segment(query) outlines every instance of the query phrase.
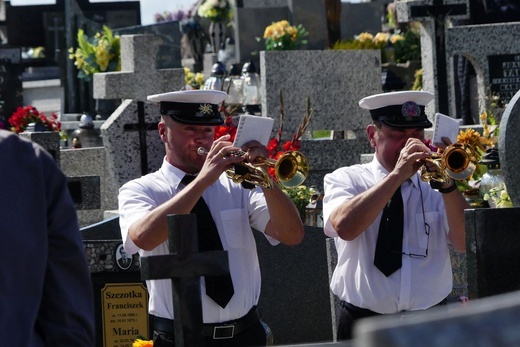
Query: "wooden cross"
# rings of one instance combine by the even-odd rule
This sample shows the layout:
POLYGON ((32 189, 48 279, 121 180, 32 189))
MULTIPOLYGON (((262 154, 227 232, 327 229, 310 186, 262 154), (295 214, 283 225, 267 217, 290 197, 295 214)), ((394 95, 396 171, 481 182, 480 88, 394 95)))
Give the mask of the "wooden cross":
POLYGON ((448 17, 458 15, 466 15, 468 10, 466 3, 444 4, 443 0, 433 0, 433 4, 429 5, 418 5, 410 4, 410 14, 412 19, 428 17, 432 18, 435 32, 435 54, 436 64, 437 86, 436 91, 438 103, 438 112, 446 114, 449 114, 448 76, 446 60, 445 31, 445 24, 448 17))
POLYGON ((175 345, 179 347, 183 346, 190 347, 204 346, 203 323, 200 284, 200 277, 207 275, 222 275, 230 272, 227 251, 198 252, 197 225, 195 214, 185 214, 183 215, 168 215, 168 227, 169 255, 141 257, 141 279, 146 280, 171 279, 172 283, 172 294, 175 317, 174 322, 175 345))
POLYGON ((158 128, 157 123, 146 123, 145 121, 144 102, 138 100, 137 105, 137 109, 138 123, 124 125, 124 131, 139 131, 139 138, 141 165, 141 172, 143 176, 149 172, 148 167, 147 143, 146 138, 147 131, 152 130, 157 130, 158 128))

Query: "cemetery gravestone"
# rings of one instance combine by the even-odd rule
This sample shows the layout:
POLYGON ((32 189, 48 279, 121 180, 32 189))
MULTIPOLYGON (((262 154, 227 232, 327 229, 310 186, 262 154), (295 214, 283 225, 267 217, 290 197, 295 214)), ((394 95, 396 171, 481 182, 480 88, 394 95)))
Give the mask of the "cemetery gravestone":
POLYGON ((158 49, 155 69, 178 68, 182 67, 181 60, 181 50, 179 24, 177 21, 169 21, 156 24, 144 26, 137 26, 115 29, 114 28, 114 33, 118 35, 137 35, 150 34, 154 35, 157 40, 158 49))
POLYGON ((381 19, 384 15, 384 6, 387 1, 374 1, 370 2, 342 2, 341 18, 340 22, 341 26, 341 39, 352 39, 354 36, 364 32, 368 32, 375 35, 382 30, 382 26, 381 19), (363 17, 362 21, 358 20, 363 17))
POLYGON ((326 239, 322 228, 305 226, 305 236, 301 244, 294 246, 278 245, 274 247, 267 241, 262 233, 254 230, 254 233, 262 276, 262 287, 258 307, 264 321, 269 327, 272 333, 275 345, 320 342, 329 342, 333 340, 333 330, 330 306, 330 292, 328 282, 326 239))
POLYGON ((500 125, 498 146, 501 165, 504 175, 505 182, 509 195, 514 206, 520 206, 520 177, 518 176, 520 172, 520 161, 518 149, 520 145, 520 138, 518 135, 518 129, 520 129, 520 88, 509 103, 504 111, 500 125))
MULTIPOLYGON (((471 209, 465 211, 467 243, 468 289, 470 299, 495 295, 518 290, 520 289, 520 281, 517 275, 520 270, 520 234, 515 226, 520 215, 520 209, 516 207, 508 208, 471 209)), ((501 167, 504 171, 505 183, 513 204, 517 206, 520 198, 518 168, 518 129, 520 118, 520 90, 512 99, 504 112, 500 126, 499 144, 498 144, 501 167)))
POLYGON ((66 149, 60 151, 62 171, 71 179, 78 176, 87 176, 98 177, 98 184, 93 187, 100 194, 99 201, 96 207, 92 206, 88 209, 83 208, 77 209, 78 219, 81 227, 85 227, 103 220, 105 211, 117 209, 117 188, 114 183, 114 179, 109 171, 104 147, 95 147, 94 148, 66 149))
POLYGON ((520 307, 520 297, 517 292, 471 301, 463 305, 450 305, 446 308, 438 308, 400 320, 390 316, 368 318, 360 321, 354 333, 353 347, 385 346, 392 347, 412 347, 479 346, 483 347, 506 346, 516 346, 520 344, 520 331, 518 327, 520 323, 520 318, 518 314, 520 307))
POLYGON ((133 99, 139 101, 145 101, 148 95, 156 94, 167 91, 180 90, 183 84, 177 84, 184 81, 184 71, 182 68, 172 69, 156 69, 157 49, 158 49, 157 42, 155 35, 125 35, 121 37, 121 71, 116 72, 98 73, 94 74, 94 99, 133 99))
POLYGON ((160 120, 160 114, 158 105, 145 102, 148 95, 180 90, 184 85, 184 72, 183 68, 171 69, 155 69, 157 47, 154 35, 123 35, 121 39, 121 56, 122 72, 99 73, 94 75, 94 97, 99 98, 118 99, 126 99, 101 127, 101 132, 106 152, 109 169, 113 175, 117 188, 132 179, 137 178, 146 173, 157 170, 161 166, 164 155, 164 146, 157 132, 157 124, 160 120))
MULTIPOLYGON (((486 105, 493 93, 499 95, 503 104, 508 103, 519 88, 518 70, 520 50, 520 23, 501 23, 499 24, 492 24, 457 26, 447 29, 446 43, 447 47, 447 56, 462 55, 470 60, 476 72, 478 107, 479 111, 486 109, 486 105)), ((452 89, 452 83, 447 86, 452 89)), ((450 80, 454 80, 453 75, 450 80)))
POLYGON ((511 208, 501 208, 471 209, 465 210, 467 271, 468 285, 468 295, 470 300, 520 290, 520 279, 517 275, 520 271, 520 234, 515 226, 520 215, 520 208, 515 207, 511 208))
POLYGON ((124 251, 119 226, 119 217, 115 217, 90 225, 81 229, 87 259, 89 264, 94 292, 96 335, 96 346, 103 347, 130 347, 137 337, 151 338, 153 327, 148 314, 148 294, 143 282, 140 278, 138 253, 131 256, 124 251))
POLYGON ((429 1, 420 1, 396 2, 396 12, 398 21, 403 22, 420 21, 421 25, 421 48, 422 64, 424 72, 423 82, 424 90, 428 90, 434 92, 435 96, 435 111, 450 115, 449 98, 448 79, 448 66, 446 52, 446 23, 450 18, 455 19, 465 19, 469 17, 468 4, 468 0, 444 2, 443 0, 433 0, 431 4, 429 1))
POLYGON ((311 167, 310 173, 305 183, 309 186, 313 185, 322 192, 323 176, 341 166, 358 163, 361 153, 372 152, 365 131, 366 127, 371 121, 369 113, 359 107, 358 101, 366 96, 381 93, 381 75, 380 52, 376 50, 322 50, 303 50, 301 51, 266 51, 260 53, 260 67, 262 106, 262 115, 274 118, 273 136, 278 130, 280 115, 280 91, 283 96, 284 119, 282 140, 289 139, 296 131, 306 111, 308 97, 314 111, 309 130, 334 130, 334 139, 330 140, 310 141, 304 140, 300 150, 308 157, 311 167))
POLYGON ((21 54, 21 48, 17 47, 7 47, 0 47, 0 123, 3 123, 4 128, 9 128, 8 120, 11 115, 15 112, 17 108, 23 105, 22 73, 23 69, 21 54))
POLYGON ((68 184, 68 188, 76 210, 78 214, 78 218, 81 226, 81 217, 82 213, 87 213, 101 208, 100 187, 100 177, 94 173, 91 175, 87 175, 87 172, 68 172, 62 168, 62 154, 60 148, 60 135, 56 132, 47 131, 43 132, 32 132, 24 131, 18 135, 39 144, 53 157, 57 164, 61 168, 63 173, 67 175, 68 184))
POLYGON ((266 48, 263 43, 255 40, 256 37, 263 37, 265 28, 275 22, 289 18, 289 10, 287 6, 287 0, 275 2, 259 1, 244 1, 242 6, 237 5, 236 12, 233 18, 235 30, 236 61, 244 61, 253 60, 258 67, 258 56, 254 56, 252 52, 259 52, 266 48))

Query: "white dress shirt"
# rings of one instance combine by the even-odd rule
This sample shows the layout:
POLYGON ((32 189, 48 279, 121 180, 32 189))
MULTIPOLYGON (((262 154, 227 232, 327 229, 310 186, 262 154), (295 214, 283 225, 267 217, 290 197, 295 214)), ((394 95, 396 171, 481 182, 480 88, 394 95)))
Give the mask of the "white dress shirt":
MULTIPOLYGON (((204 323, 224 322, 242 317, 258 302, 261 285, 261 278, 256 246, 251 227, 263 233, 270 217, 264 196, 260 188, 248 190, 233 182, 224 174, 202 194, 210 210, 220 235, 223 247, 228 253, 230 271, 234 286, 235 293, 228 305, 223 309, 205 294, 204 279, 201 279, 201 292, 204 323)), ((180 191, 183 187, 180 183, 185 174, 164 160, 162 167, 157 171, 127 183, 120 188, 118 199, 119 199, 120 226, 125 250, 130 254, 139 252, 140 256, 149 256, 169 254, 167 240, 151 251, 145 251, 137 247, 128 235, 128 229, 135 222, 144 217, 152 210, 167 201, 180 191)), ((171 279, 146 281, 150 295, 149 310, 150 314, 169 319, 174 319, 171 285, 171 279)), ((277 240, 265 235, 271 244, 278 244, 277 240)))
POLYGON ((388 173, 375 158, 371 163, 340 168, 324 177, 324 198, 323 205, 324 231, 327 236, 334 238, 338 256, 338 261, 330 285, 331 289, 340 299, 362 308, 385 314, 424 309, 428 308, 440 302, 452 291, 452 277, 451 262, 448 244, 448 225, 443 200, 440 193, 430 188, 429 184, 421 180, 418 173, 401 185, 404 209, 404 218, 403 253, 415 255, 403 255, 401 269, 387 277, 373 265, 374 256, 382 212, 368 228, 354 240, 346 241, 340 238, 332 226, 329 219, 332 211, 345 201, 367 190, 383 179, 388 173), (424 229, 429 227, 429 238, 424 229))

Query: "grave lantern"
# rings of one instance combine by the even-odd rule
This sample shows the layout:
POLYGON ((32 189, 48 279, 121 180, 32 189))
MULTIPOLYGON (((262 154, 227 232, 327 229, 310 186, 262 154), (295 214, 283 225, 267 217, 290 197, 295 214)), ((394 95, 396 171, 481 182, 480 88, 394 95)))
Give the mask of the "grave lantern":
POLYGON ((213 64, 211 72, 211 76, 206 80, 202 89, 207 90, 222 90, 223 83, 225 74, 226 74, 226 70, 225 65, 221 62, 218 61, 214 64, 213 64))
POLYGON ((103 145, 101 137, 100 138, 99 133, 95 128, 93 120, 91 116, 87 114, 83 114, 80 119, 78 127, 71 135, 73 148, 79 148, 98 147, 103 145))
POLYGON ((243 80, 240 75, 240 66, 237 62, 231 65, 229 75, 224 80, 223 91, 228 93, 228 97, 226 103, 231 106, 238 105, 242 105, 244 100, 243 99, 243 94, 242 90, 243 86, 243 80))
POLYGON ((255 114, 261 112, 261 84, 260 77, 258 73, 255 65, 253 61, 249 61, 244 64, 242 69, 243 89, 243 100, 245 112, 249 114, 255 114))

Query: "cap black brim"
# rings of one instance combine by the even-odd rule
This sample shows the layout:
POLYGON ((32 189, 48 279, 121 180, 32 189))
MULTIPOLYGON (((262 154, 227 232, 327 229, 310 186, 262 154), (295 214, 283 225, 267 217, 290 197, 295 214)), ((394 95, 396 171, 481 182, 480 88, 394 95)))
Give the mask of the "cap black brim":
POLYGON ((202 126, 206 125, 207 126, 218 126, 224 124, 224 122, 222 119, 214 118, 209 119, 205 118, 206 119, 200 119, 200 121, 196 120, 193 118, 190 120, 183 119, 171 114, 168 115, 175 121, 182 124, 195 125, 202 126))
POLYGON ((403 122, 392 122, 385 120, 380 120, 380 122, 387 126, 387 127, 405 129, 421 128, 423 129, 432 127, 434 125, 428 120, 426 120, 418 122, 411 122, 407 121, 403 122))

